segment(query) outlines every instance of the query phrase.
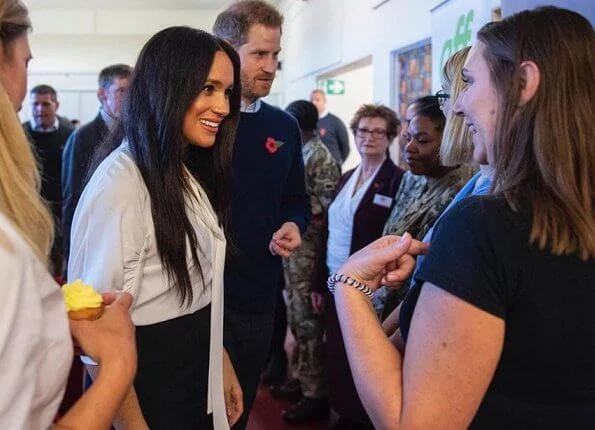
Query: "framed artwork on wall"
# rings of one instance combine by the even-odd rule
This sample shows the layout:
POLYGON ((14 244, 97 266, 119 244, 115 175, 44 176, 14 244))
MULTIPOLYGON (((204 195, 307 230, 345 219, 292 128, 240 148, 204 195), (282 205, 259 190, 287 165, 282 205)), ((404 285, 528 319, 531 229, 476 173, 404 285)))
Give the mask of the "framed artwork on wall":
POLYGON ((407 107, 412 101, 418 98, 432 93, 432 65, 431 42, 430 38, 424 40, 392 52, 392 69, 391 73, 392 77, 392 104, 394 109, 400 118, 404 118, 407 107))

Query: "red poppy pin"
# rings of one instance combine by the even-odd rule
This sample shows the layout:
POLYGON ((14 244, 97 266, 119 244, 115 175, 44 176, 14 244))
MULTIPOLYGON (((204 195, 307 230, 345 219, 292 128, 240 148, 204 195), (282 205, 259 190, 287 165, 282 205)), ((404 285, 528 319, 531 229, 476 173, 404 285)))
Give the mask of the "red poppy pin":
POLYGON ((326 134, 326 129, 324 128, 319 128, 318 131, 319 131, 319 135, 322 137, 324 137, 326 134))
POLYGON ((276 140, 272 137, 268 137, 265 143, 265 147, 267 151, 271 154, 274 154, 284 143, 284 142, 276 140))

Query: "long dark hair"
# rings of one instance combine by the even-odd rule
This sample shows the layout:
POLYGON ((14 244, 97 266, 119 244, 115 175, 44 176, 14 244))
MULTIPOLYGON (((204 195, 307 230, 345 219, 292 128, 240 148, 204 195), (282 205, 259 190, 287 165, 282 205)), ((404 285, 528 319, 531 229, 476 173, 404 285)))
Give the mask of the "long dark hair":
POLYGON ((130 149, 148 190, 158 252, 170 282, 179 292, 181 304, 191 305, 193 290, 188 269, 186 240, 189 241, 193 261, 202 277, 202 270, 197 251, 197 237, 186 212, 186 199, 193 195, 190 183, 184 169, 185 165, 205 191, 224 231, 228 231, 231 158, 240 105, 240 64, 238 55, 228 43, 203 31, 187 27, 170 27, 155 34, 144 46, 137 61, 119 124, 97 155, 102 158, 119 145, 123 138, 128 140, 130 149), (206 149, 190 145, 183 135, 184 115, 203 88, 217 51, 224 51, 232 62, 234 70, 234 86, 229 99, 230 114, 222 120, 213 148, 206 149))

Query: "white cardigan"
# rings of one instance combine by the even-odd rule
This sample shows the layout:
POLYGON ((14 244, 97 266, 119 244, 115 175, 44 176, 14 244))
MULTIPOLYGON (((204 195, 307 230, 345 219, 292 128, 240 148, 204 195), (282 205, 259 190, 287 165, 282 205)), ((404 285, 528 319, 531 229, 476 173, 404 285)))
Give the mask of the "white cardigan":
POLYGON ((193 195, 187 202, 187 214, 196 234, 204 284, 198 270, 194 267, 189 248, 187 254, 191 282, 196 288, 191 305, 181 307, 176 290, 171 288, 158 254, 148 190, 125 141, 121 146, 106 158, 96 170, 81 196, 74 215, 71 232, 71 246, 68 270, 69 281, 79 278, 92 285, 99 291, 127 291, 134 297, 131 313, 135 325, 146 325, 168 320, 197 311, 211 303, 211 329, 209 365, 209 387, 207 411, 213 413, 214 429, 229 429, 224 403, 222 365, 223 331, 223 279, 226 243, 222 229, 218 226, 217 217, 200 185, 190 176, 193 195))
POLYGON ((63 397, 73 356, 73 347, 64 303, 60 289, 22 235, 9 219, 0 213, 0 271, 3 282, 0 293, 0 429, 46 429, 50 427, 63 397))

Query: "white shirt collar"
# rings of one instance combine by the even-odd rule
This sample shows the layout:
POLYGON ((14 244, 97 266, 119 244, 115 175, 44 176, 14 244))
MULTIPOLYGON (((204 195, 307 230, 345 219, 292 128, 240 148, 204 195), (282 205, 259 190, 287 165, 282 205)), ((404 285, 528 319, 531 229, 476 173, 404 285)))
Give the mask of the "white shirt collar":
POLYGON ((102 108, 100 108, 100 114, 102 118, 108 129, 109 130, 111 130, 116 120, 102 108))
POLYGON ((243 100, 241 101, 240 112, 249 113, 255 113, 259 111, 261 107, 261 99, 257 99, 252 103, 248 105, 247 106, 243 100))
POLYGON ((319 119, 321 119, 325 117, 330 113, 328 112, 330 111, 327 110, 323 111, 323 112, 319 114, 319 119))
POLYGON ((44 128, 41 124, 37 124, 33 117, 30 121, 30 125, 32 130, 37 132, 44 133, 48 133, 53 132, 58 130, 59 126, 59 120, 57 115, 53 124, 49 128, 44 128))

